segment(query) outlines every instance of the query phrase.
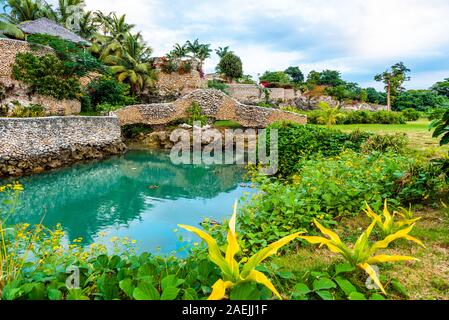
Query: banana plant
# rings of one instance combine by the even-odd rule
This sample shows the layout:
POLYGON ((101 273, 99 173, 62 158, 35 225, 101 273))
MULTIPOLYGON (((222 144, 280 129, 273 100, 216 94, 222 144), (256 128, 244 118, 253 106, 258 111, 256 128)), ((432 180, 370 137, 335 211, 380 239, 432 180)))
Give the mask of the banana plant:
MULTIPOLYGON (((388 209, 387 200, 385 200, 382 216, 377 214, 372 210, 368 204, 366 209, 364 210, 368 217, 372 218, 376 223, 376 224, 381 231, 384 237, 391 235, 400 230, 408 227, 414 224, 422 218, 414 218, 411 210, 404 213, 399 213, 402 219, 396 220, 396 212, 390 213, 388 209)), ((414 242, 423 247, 425 247, 421 241, 410 235, 407 234, 402 237, 405 239, 414 242)))
POLYGON ((377 222, 373 220, 369 227, 365 230, 352 247, 352 248, 342 242, 339 236, 334 232, 321 225, 318 221, 314 220, 316 226, 327 238, 316 236, 300 236, 299 238, 303 239, 312 244, 319 244, 321 248, 324 244, 331 252, 339 254, 345 258, 353 267, 357 267, 365 271, 385 295, 386 292, 379 279, 373 266, 381 263, 416 260, 419 260, 411 256, 389 255, 376 255, 377 251, 387 248, 391 242, 406 237, 413 228, 414 224, 408 227, 400 230, 395 233, 388 236, 384 239, 371 244, 369 240, 371 233, 377 222))
POLYGON ((244 282, 254 282, 262 284, 270 290, 281 300, 282 297, 268 278, 262 272, 255 270, 259 264, 270 256, 274 255, 282 247, 299 237, 301 232, 295 233, 267 246, 267 247, 261 250, 250 258, 241 266, 241 262, 237 262, 235 257, 240 250, 237 238, 236 229, 237 202, 234 206, 234 211, 232 217, 229 222, 229 229, 227 235, 227 245, 224 257, 215 239, 205 232, 197 228, 180 224, 179 227, 187 230, 195 234, 205 241, 208 246, 209 259, 220 268, 222 275, 222 279, 219 279, 212 287, 212 293, 207 300, 221 300, 225 298, 227 290, 235 286, 244 282))

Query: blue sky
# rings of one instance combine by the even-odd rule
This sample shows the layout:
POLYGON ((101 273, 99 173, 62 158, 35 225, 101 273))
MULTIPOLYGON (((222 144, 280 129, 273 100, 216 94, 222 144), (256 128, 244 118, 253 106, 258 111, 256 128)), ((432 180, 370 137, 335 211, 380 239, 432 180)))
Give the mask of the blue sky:
MULTIPOLYGON (((127 14, 129 22, 136 24, 137 30, 141 30, 145 39, 154 50, 155 55, 165 55, 176 42, 182 43, 189 39, 199 38, 201 42, 211 43, 213 48, 227 45, 242 58, 245 72, 254 76, 267 70, 283 70, 291 65, 297 65, 306 73, 312 70, 335 69, 340 70, 346 80, 357 82, 364 86, 382 87, 373 80, 373 76, 399 61, 403 61, 412 71, 412 80, 407 84, 407 88, 427 88, 437 81, 449 76, 449 1, 444 0, 168 0, 86 0, 87 8, 91 10, 114 11, 127 14)), ((219 59, 215 56, 206 62, 206 72, 212 72, 219 59)))

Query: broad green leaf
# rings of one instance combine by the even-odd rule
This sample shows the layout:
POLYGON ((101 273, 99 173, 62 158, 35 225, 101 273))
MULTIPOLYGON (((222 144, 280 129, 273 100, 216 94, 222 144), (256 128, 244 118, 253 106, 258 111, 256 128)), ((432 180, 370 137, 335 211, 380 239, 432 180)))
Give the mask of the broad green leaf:
POLYGON ((128 297, 132 298, 133 296, 133 292, 135 288, 133 284, 133 283, 132 279, 128 278, 123 280, 122 279, 119 283, 119 286, 125 293, 128 297))
POLYGON ((321 299, 326 300, 334 300, 334 298, 331 292, 324 290, 322 291, 318 291, 315 293, 319 295, 321 299))
POLYGON ((185 280, 176 278, 176 275, 168 275, 161 280, 161 284, 162 290, 164 290, 169 287, 175 287, 175 288, 179 286, 185 282, 185 280))
POLYGON ((57 289, 49 289, 48 292, 48 299, 51 300, 62 300, 62 292, 57 289))
POLYGON ((80 289, 71 289, 70 288, 69 293, 67 297, 67 300, 89 300, 89 298, 88 297, 84 295, 83 291, 80 289))
POLYGON ((305 284, 303 283, 299 283, 295 285, 293 290, 293 294, 301 296, 304 296, 313 291, 305 284))
POLYGON ((196 292, 193 288, 189 288, 184 290, 183 300, 189 300, 191 301, 198 300, 198 297, 196 292))
POLYGON ((372 294, 369 300, 386 300, 385 297, 377 293, 373 293, 375 294, 372 294))
POLYGON ((366 300, 366 297, 361 293, 357 292, 353 292, 348 296, 349 300, 366 300))
POLYGON ((315 291, 322 290, 326 290, 336 288, 337 286, 331 279, 327 278, 323 278, 321 279, 315 280, 313 283, 313 288, 315 291))
POLYGON ((179 292, 181 290, 175 287, 168 287, 164 289, 160 298, 162 300, 175 300, 179 292))
POLYGON ((353 266, 349 263, 342 263, 335 266, 335 275, 338 275, 342 273, 346 273, 351 272, 355 270, 355 267, 353 266))
POLYGON ((159 300, 160 298, 159 292, 156 289, 152 284, 145 282, 140 282, 133 292, 133 297, 137 300, 159 300))
POLYGON ((337 277, 336 279, 335 277, 335 281, 343 292, 345 293, 345 295, 349 297, 351 293, 356 292, 357 292, 357 290, 355 286, 348 280, 341 277, 337 277))
POLYGON ((248 282, 244 282, 232 287, 230 294, 230 300, 260 300, 261 295, 255 283, 248 282))

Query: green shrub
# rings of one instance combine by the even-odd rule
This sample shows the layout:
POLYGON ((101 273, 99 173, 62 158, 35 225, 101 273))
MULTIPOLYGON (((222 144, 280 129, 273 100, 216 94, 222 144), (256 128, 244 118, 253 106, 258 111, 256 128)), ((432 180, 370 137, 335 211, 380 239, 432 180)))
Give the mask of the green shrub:
POLYGON ((441 119, 445 113, 445 112, 449 110, 449 107, 439 107, 441 108, 437 108, 429 109, 426 113, 428 120, 432 121, 434 120, 441 119))
POLYGON ((208 83, 208 88, 212 89, 216 89, 221 91, 226 94, 228 94, 228 90, 229 86, 224 83, 223 83, 219 81, 213 80, 209 80, 208 83))
POLYGON ((416 121, 420 119, 421 113, 418 111, 412 108, 408 108, 406 109, 405 109, 401 112, 404 117, 405 117, 407 121, 416 121))
POLYGON ((13 77, 17 80, 21 81, 29 85, 29 94, 40 94, 53 97, 60 100, 67 99, 76 99, 81 96, 81 92, 79 79, 73 75, 72 70, 65 65, 66 64, 53 55, 35 56, 31 53, 18 53, 13 67, 13 77))
POLYGON ((106 71, 106 67, 97 59, 94 57, 86 50, 82 46, 70 41, 62 39, 58 37, 44 34, 32 34, 27 37, 27 41, 31 44, 35 44, 48 46, 54 49, 60 60, 64 62, 66 68, 70 70, 72 74, 79 76, 83 76, 90 72, 96 71, 102 73, 106 71))
POLYGON ((91 107, 93 110, 97 110, 99 105, 103 104, 107 104, 115 106, 122 106, 131 105, 136 103, 136 99, 130 95, 130 86, 126 84, 119 82, 113 78, 104 76, 100 78, 93 81, 89 84, 87 88, 87 92, 90 98, 91 107))
POLYGON ((370 137, 363 143, 361 148, 363 153, 372 153, 373 151, 382 152, 393 152, 398 154, 402 154, 404 153, 409 141, 407 135, 398 133, 394 135, 373 135, 370 137))
POLYGON ((349 134, 334 130, 307 125, 306 126, 298 124, 286 122, 278 122, 268 126, 268 138, 270 130, 274 129, 278 130, 279 175, 286 177, 297 172, 301 169, 302 164, 301 160, 320 154, 326 157, 337 156, 343 149, 351 149, 356 151, 360 151, 362 143, 371 135, 367 133, 357 132, 349 134))
POLYGON ((31 104, 27 106, 23 106, 19 104, 16 104, 12 111, 10 115, 10 117, 21 118, 40 117, 44 117, 45 115, 45 110, 43 106, 36 104, 31 104))
POLYGON ((204 115, 200 106, 197 102, 192 102, 192 104, 187 110, 188 118, 186 119, 186 123, 190 125, 194 125, 196 121, 197 122, 201 122, 201 126, 207 124, 208 120, 207 116, 204 115))
POLYGON ((244 213, 240 217, 240 223, 242 243, 250 243, 248 250, 255 251, 269 243, 297 231, 310 228, 312 220, 315 218, 327 225, 334 224, 337 217, 356 215, 361 213, 366 201, 377 211, 381 208, 385 199, 390 199, 391 205, 396 206, 403 205, 408 207, 409 203, 419 202, 433 196, 437 193, 444 182, 441 172, 441 167, 437 165, 393 153, 374 153, 367 155, 362 155, 353 151, 346 151, 333 158, 321 157, 302 160, 301 172, 292 178, 292 182, 288 183, 263 177, 256 178, 260 190, 243 209, 244 213))
MULTIPOLYGON (((347 124, 406 124, 406 119, 403 114, 397 112, 385 111, 375 111, 375 112, 364 110, 358 111, 340 111, 336 118, 336 124, 340 125, 347 124)), ((309 124, 317 124, 324 125, 322 119, 326 118, 325 117, 324 111, 320 110, 315 110, 307 113, 308 119, 309 124)))

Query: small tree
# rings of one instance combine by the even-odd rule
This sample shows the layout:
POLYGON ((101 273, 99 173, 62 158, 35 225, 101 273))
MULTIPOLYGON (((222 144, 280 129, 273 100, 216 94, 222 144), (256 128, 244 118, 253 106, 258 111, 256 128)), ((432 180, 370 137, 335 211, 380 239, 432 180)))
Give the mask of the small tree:
POLYGON ((404 88, 402 86, 405 81, 409 81, 411 79, 406 74, 411 71, 405 66, 403 62, 400 62, 391 67, 391 70, 388 70, 381 74, 376 75, 374 78, 375 81, 382 82, 385 84, 385 88, 387 95, 387 106, 388 110, 390 110, 400 92, 404 91, 404 88))
POLYGON ((233 53, 226 53, 220 61, 217 67, 217 72, 221 73, 221 74, 225 75, 229 83, 230 83, 235 79, 241 78, 243 75, 243 71, 242 62, 240 58, 233 53))
POLYGON ((298 84, 304 82, 304 75, 300 69, 298 68, 300 67, 292 67, 292 66, 283 71, 288 75, 289 75, 293 82, 298 84))

